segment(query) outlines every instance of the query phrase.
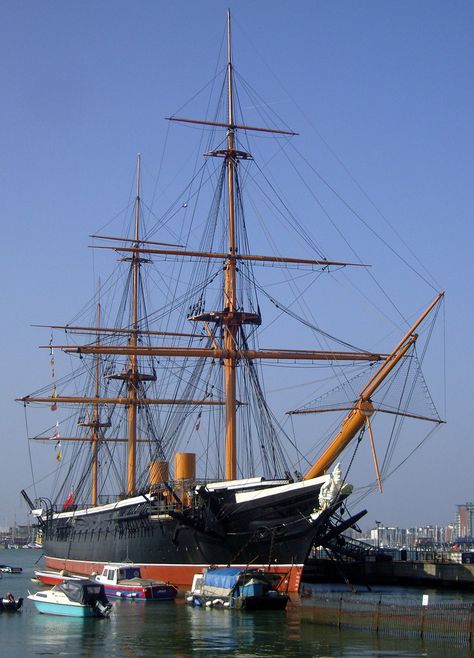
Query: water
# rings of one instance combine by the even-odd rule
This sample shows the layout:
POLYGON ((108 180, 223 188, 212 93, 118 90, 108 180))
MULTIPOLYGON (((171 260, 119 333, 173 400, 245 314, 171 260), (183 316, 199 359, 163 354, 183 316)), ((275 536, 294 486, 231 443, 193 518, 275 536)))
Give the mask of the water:
MULTIPOLYGON (((285 612, 267 611, 248 613, 218 609, 214 610, 197 609, 186 606, 182 597, 172 602, 145 603, 136 601, 115 601, 110 619, 80 619, 56 617, 39 614, 31 601, 26 599, 28 590, 33 591, 37 587, 31 581, 40 550, 0 550, 0 562, 24 568, 21 575, 5 574, 0 581, 0 593, 11 591, 16 595, 25 597, 24 607, 19 614, 0 613, 0 657, 5 658, 27 658, 37 656, 60 656, 88 658, 107 656, 134 658, 148 657, 180 658, 195 657, 238 656, 242 658, 291 656, 307 658, 474 658, 474 652, 466 645, 456 646, 451 642, 391 638, 366 632, 357 632, 316 625, 302 619, 301 606, 311 606, 311 599, 300 600, 295 596, 285 612)), ((422 592, 403 588, 378 588, 387 596, 421 596, 422 592)), ((431 596, 453 599, 462 597, 474 601, 474 595, 432 592, 431 596)))

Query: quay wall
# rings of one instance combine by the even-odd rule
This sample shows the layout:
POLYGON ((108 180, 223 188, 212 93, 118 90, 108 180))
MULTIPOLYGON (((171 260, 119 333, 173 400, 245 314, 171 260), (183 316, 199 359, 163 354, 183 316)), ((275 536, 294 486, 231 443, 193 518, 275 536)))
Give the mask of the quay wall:
POLYGON ((414 584, 426 584, 428 583, 450 585, 474 586, 474 565, 470 564, 447 563, 445 562, 394 561, 390 562, 364 562, 364 577, 381 581, 384 580, 404 582, 411 582, 414 584))
POLYGON ((465 564, 432 560, 432 561, 375 561, 368 560, 357 562, 337 562, 329 560, 313 560, 311 564, 305 567, 303 580, 307 582, 326 582, 346 580, 356 583, 417 585, 467 589, 474 589, 474 564, 465 564))

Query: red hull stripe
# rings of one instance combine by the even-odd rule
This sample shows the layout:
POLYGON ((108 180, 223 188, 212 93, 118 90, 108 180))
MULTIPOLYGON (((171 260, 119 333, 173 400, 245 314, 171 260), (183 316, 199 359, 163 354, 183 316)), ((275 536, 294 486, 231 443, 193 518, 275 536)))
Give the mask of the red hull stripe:
MULTIPOLYGON (((187 564, 140 564, 141 576, 145 578, 169 582, 178 587, 190 586, 195 575, 210 565, 202 564, 191 565, 187 564)), ((90 576, 101 573, 106 563, 63 559, 45 556, 45 563, 48 569, 58 571, 65 570, 74 574, 90 576)), ((303 570, 303 565, 263 565, 251 564, 252 568, 259 568, 285 576, 279 588, 289 592, 298 592, 303 570)), ((245 568, 249 565, 233 564, 232 566, 245 568)), ((225 567, 229 565, 213 565, 225 567)))
POLYGON ((55 585, 64 582, 64 579, 60 576, 56 577, 50 576, 38 575, 37 577, 40 582, 47 585, 55 585))

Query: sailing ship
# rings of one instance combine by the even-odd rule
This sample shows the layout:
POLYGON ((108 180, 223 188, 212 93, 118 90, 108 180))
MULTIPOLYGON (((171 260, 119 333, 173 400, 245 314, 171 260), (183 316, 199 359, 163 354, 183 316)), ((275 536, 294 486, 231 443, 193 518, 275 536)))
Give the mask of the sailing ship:
MULTIPOLYGON (((33 500, 23 492, 40 526, 47 569, 87 575, 100 572, 107 563, 130 561, 140 566, 143 576, 189 586, 195 573, 211 565, 259 569, 284 574, 284 589, 297 592, 306 559, 313 545, 328 546, 363 517, 365 510, 349 513, 347 503, 352 490, 338 463, 339 456, 354 439, 360 440, 365 431, 373 444, 372 419, 389 409, 377 400, 377 393, 401 369, 414 366, 418 327, 437 310, 444 293, 440 293, 387 355, 338 343, 327 350, 261 348, 258 337, 263 325, 256 271, 258 265, 284 269, 289 275, 302 269, 320 274, 347 267, 364 267, 360 262, 253 253, 250 248, 242 195, 244 179, 241 168, 254 164, 246 139, 253 134, 289 139, 295 132, 269 127, 249 126, 236 117, 236 100, 229 13, 227 21, 227 52, 224 80, 225 115, 211 120, 168 117, 173 121, 224 133, 223 140, 204 154, 215 163, 217 187, 211 202, 210 219, 199 246, 156 242, 144 230, 139 156, 131 237, 92 236, 103 248, 115 251, 128 272, 120 305, 122 315, 108 325, 103 320, 103 286, 96 296, 96 323, 48 325, 53 332, 64 331, 69 343, 48 343, 53 377, 57 351, 79 358, 79 366, 70 378, 54 379, 53 393, 38 392, 19 398, 27 406, 39 403, 71 415, 78 409, 75 431, 65 435, 66 421, 30 438, 55 443, 58 471, 66 471, 64 481, 56 486, 55 497, 33 500), (261 364, 366 365, 370 375, 350 402, 333 407, 346 414, 329 444, 303 474, 289 463, 281 440, 288 437, 266 400, 261 364), (146 271, 155 259, 163 269, 169 262, 182 268, 173 272, 174 281, 182 282, 185 262, 191 266, 190 284, 183 294, 155 281, 153 300, 159 309, 149 313, 144 281, 146 271), (76 375, 88 380, 89 394, 67 393, 69 383, 78 390, 76 375), (193 438, 199 437, 198 450, 189 450, 193 438), (90 339, 78 345, 79 335, 90 339)), ((292 410, 295 415, 329 411, 329 404, 311 404, 292 410)), ((397 406, 397 416, 418 416, 397 406)), ((434 408, 426 420, 442 422, 434 408)))

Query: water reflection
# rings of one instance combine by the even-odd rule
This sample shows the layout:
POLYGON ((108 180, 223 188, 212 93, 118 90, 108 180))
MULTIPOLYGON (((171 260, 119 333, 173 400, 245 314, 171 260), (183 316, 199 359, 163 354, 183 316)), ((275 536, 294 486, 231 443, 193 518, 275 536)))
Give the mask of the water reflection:
POLYGON ((33 609, 31 617, 28 621, 28 631, 26 639, 28 650, 26 656, 41 655, 82 656, 86 658, 92 657, 96 646, 103 644, 107 633, 108 619, 64 617, 40 614, 33 609))
MULTIPOLYGON (((448 642, 389 637, 368 632, 319 625, 310 613, 311 597, 300 599, 293 597, 286 611, 240 612, 242 611, 196 609, 186 605, 183 598, 168 602, 115 601, 110 619, 86 619, 62 618, 39 614, 30 601, 25 601, 23 612, 13 615, 0 614, 1 658, 21 658, 39 656, 62 656, 78 658, 101 658, 107 656, 122 658, 212 658, 219 656, 250 658, 279 658, 285 656, 306 658, 474 658, 473 648, 448 642)), ((36 557, 27 552, 14 551, 15 563, 10 555, 2 560, 25 568, 23 575, 6 577, 2 581, 5 591, 13 591, 16 596, 27 596, 27 589, 33 589, 31 581, 36 557)), ((397 596, 421 596, 420 590, 392 589, 391 594, 397 596)), ((389 588, 384 588, 384 595, 390 596, 389 588)), ((380 596, 380 592, 374 590, 373 595, 380 596)), ((462 599, 474 600, 472 595, 462 599)), ((447 595, 434 593, 442 597, 447 595)))

